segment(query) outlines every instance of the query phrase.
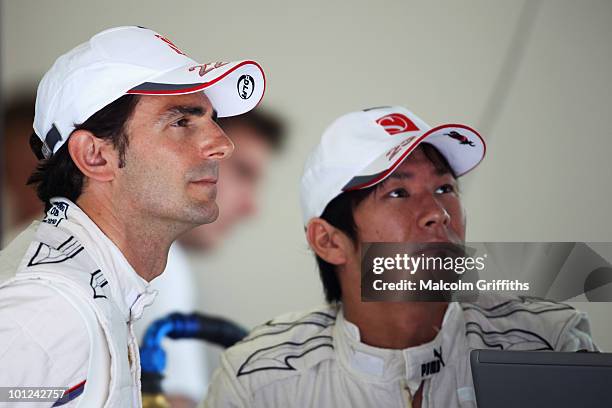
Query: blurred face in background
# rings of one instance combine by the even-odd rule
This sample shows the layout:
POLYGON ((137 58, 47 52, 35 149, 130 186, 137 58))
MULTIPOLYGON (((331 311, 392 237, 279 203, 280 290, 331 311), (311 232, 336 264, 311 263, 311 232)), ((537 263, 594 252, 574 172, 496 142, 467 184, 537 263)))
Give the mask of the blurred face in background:
POLYGON ((200 250, 208 250, 215 247, 223 240, 236 224, 257 214, 258 208, 258 188, 265 175, 272 151, 271 147, 264 137, 258 135, 256 130, 244 124, 233 124, 224 128, 226 133, 236 146, 230 159, 221 161, 219 171, 219 181, 217 185, 217 203, 219 207, 219 216, 215 222, 197 227, 182 235, 179 240, 186 248, 200 250))
POLYGON ((29 146, 29 138, 33 131, 32 126, 34 115, 34 96, 29 94, 14 102, 7 104, 5 112, 4 133, 4 148, 2 161, 3 169, 3 188, 6 195, 5 202, 11 208, 3 210, 3 214, 5 223, 4 227, 8 229, 20 228, 34 218, 42 216, 43 210, 43 205, 37 197, 33 188, 26 185, 27 180, 37 164, 37 160, 29 146))

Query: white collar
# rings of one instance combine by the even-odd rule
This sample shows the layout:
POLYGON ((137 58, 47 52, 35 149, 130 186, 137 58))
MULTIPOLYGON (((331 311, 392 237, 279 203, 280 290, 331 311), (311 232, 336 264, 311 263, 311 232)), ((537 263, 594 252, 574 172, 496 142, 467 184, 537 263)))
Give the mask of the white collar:
POLYGON ((370 381, 386 382, 403 379, 412 393, 416 393, 423 379, 431 377, 448 368, 449 364, 465 345, 461 332, 464 326, 462 313, 460 305, 455 302, 451 302, 446 310, 440 331, 432 341, 421 345, 404 349, 386 349, 371 346, 361 342, 359 328, 354 324, 346 320, 341 307, 337 317, 334 335, 335 344, 340 360, 348 370, 354 372, 360 376, 366 376, 370 381))
POLYGON ((57 226, 71 233, 83 246, 96 265, 100 268, 109 285, 113 300, 120 310, 126 322, 135 320, 140 318, 145 307, 152 303, 158 291, 149 289, 149 283, 139 275, 136 272, 119 249, 81 209, 74 203, 64 197, 57 197, 50 200, 53 205, 42 222, 57 226))

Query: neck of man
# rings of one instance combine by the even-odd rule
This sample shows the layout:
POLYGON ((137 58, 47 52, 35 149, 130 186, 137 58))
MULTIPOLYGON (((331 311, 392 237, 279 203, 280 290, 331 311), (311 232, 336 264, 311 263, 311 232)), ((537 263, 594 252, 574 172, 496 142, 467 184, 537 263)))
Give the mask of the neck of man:
POLYGON ((441 328, 444 315, 448 306, 448 302, 361 302, 361 298, 357 298, 356 302, 349 299, 343 301, 343 311, 345 319, 359 327, 361 342, 375 347, 391 349, 403 349, 427 343, 434 339, 441 328))
POLYGON ((87 194, 82 194, 77 201, 77 204, 111 241, 116 245, 139 276, 149 282, 163 272, 166 265, 169 249, 173 241, 189 227, 181 225, 181 226, 147 216, 123 203, 119 203, 110 197, 102 198, 87 194))

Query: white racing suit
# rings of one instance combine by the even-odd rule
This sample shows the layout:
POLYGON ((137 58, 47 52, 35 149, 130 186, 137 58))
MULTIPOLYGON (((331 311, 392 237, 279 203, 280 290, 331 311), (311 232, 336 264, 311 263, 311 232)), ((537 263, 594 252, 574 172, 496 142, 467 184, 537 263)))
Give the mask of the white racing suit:
POLYGON ((67 388, 65 399, 58 401, 15 402, 0 406, 34 407, 137 407, 141 406, 140 385, 140 370, 138 346, 132 328, 133 321, 141 316, 144 308, 152 302, 155 294, 148 289, 148 283, 137 274, 116 246, 77 205, 66 199, 52 199, 53 205, 42 223, 36 222, 0 253, 0 387, 44 387, 67 388))
POLYGON ((341 306, 330 306, 306 313, 283 316, 258 327, 244 340, 226 351, 211 384, 204 406, 209 407, 297 407, 301 408, 362 407, 410 407, 412 398, 423 382, 422 408, 476 407, 469 357, 471 349, 580 351, 596 349, 590 336, 589 323, 585 315, 564 304, 525 298, 505 298, 481 295, 477 303, 450 303, 443 320, 441 330, 430 343, 402 350, 376 348, 361 342, 358 327, 344 319, 341 306))

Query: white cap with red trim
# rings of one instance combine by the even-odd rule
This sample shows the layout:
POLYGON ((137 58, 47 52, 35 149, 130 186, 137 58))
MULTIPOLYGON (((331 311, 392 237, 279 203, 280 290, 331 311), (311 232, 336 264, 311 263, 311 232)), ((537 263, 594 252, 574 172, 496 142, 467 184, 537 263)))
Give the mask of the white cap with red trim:
POLYGON ((435 146, 446 159, 454 172, 458 177, 468 172, 478 165, 485 155, 486 147, 484 140, 475 130, 465 125, 447 124, 432 128, 410 111, 402 107, 394 106, 373 108, 347 114, 334 121, 324 132, 320 142, 307 159, 301 182, 301 202, 303 218, 305 226, 312 218, 321 216, 326 206, 337 196, 345 191, 368 188, 382 181, 398 167, 421 142, 425 141, 435 146))
POLYGON ((108 29, 95 35, 91 39, 59 57, 38 85, 34 125, 34 131, 43 142, 43 152, 47 158, 65 143, 77 124, 81 124, 96 112, 126 94, 153 95, 172 95, 192 93, 202 91, 207 95, 219 117, 233 116, 245 113, 254 108, 262 98, 265 90, 265 75, 259 64, 254 61, 246 60, 234 62, 216 62, 201 64, 190 58, 168 39, 149 29, 135 26, 127 26, 108 29))

